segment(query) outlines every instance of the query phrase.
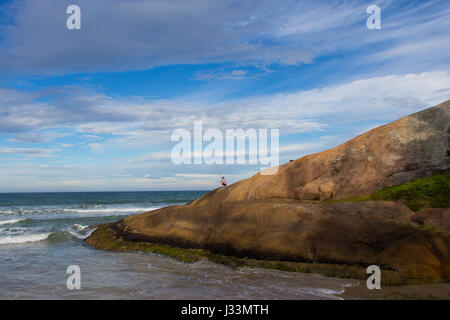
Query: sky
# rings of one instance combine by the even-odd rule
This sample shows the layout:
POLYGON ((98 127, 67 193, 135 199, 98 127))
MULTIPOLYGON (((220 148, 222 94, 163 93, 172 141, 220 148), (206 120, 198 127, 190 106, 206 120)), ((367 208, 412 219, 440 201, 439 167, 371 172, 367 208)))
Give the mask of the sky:
POLYGON ((193 131, 194 121, 202 121, 205 128, 279 129, 281 163, 330 148, 370 129, 450 99, 450 4, 449 0, 435 1, 341 1, 247 0, 243 1, 179 0, 95 0, 0 0, 0 192, 102 191, 181 190, 209 190, 217 187, 220 176, 225 175, 231 183, 254 175, 261 169, 260 165, 244 165, 173 164, 170 155, 175 143, 170 137, 178 127, 193 131), (81 30, 68 30, 66 7, 74 4, 81 8, 81 30), (371 4, 381 8, 381 29, 369 29, 365 23, 371 14, 366 11, 371 4))

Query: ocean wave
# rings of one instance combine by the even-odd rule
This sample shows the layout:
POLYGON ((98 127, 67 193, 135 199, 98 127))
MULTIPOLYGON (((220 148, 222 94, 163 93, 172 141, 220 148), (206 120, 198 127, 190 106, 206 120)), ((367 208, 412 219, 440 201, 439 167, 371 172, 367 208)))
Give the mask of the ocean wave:
POLYGON ((36 234, 17 236, 12 236, 0 237, 0 245, 9 244, 19 244, 33 242, 37 242, 45 240, 49 237, 51 233, 42 233, 40 234, 36 234))
POLYGON ((22 221, 24 221, 27 219, 10 219, 12 220, 8 220, 0 221, 0 226, 9 224, 13 224, 18 223, 22 221))
POLYGON ((13 235, 11 236, 20 235, 30 231, 30 228, 20 227, 10 227, 8 225, 6 229, 0 229, 0 235, 4 236, 8 236, 13 235))
POLYGON ((38 215, 57 214, 63 211, 59 208, 49 208, 43 207, 41 208, 12 208, 5 210, 0 210, 0 216, 14 216, 33 215, 38 215))
POLYGON ((69 229, 65 230, 66 232, 75 237, 81 240, 83 240, 90 236, 92 233, 97 228, 93 228, 84 234, 82 234, 76 231, 69 229))
MULTIPOLYGON (((125 215, 135 213, 140 213, 155 210, 161 208, 160 206, 148 207, 91 207, 85 208, 81 207, 74 207, 70 208, 66 207, 52 208, 45 207, 37 208, 10 208, 6 210, 0 210, 0 216, 46 216, 51 215, 72 214, 83 215, 83 214, 91 216, 98 215, 105 216, 109 214, 120 215, 125 215)), ((4 221, 0 221, 0 225, 2 225, 4 221)))
POLYGON ((64 209, 64 212, 85 213, 104 213, 133 212, 145 212, 155 210, 161 208, 159 207, 139 208, 131 208, 127 207, 129 208, 107 208, 87 209, 82 209, 68 208, 64 209))
POLYGON ((84 230, 90 227, 86 225, 74 224, 74 228, 78 230, 84 230))

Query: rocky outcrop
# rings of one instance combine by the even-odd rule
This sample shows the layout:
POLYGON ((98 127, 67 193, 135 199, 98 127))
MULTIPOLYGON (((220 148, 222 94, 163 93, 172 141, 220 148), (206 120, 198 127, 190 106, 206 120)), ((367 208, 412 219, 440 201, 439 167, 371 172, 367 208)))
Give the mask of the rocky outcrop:
POLYGON ((129 241, 167 244, 178 247, 207 249, 212 252, 231 256, 273 260, 352 265, 363 267, 373 264, 380 265, 383 269, 396 271, 401 283, 434 282, 450 281, 450 233, 437 230, 422 230, 419 225, 412 224, 417 215, 401 203, 385 201, 375 201, 332 203, 307 203, 297 200, 274 200, 256 201, 248 201, 226 202, 212 206, 208 203, 201 203, 169 207, 126 218, 113 225, 116 238, 129 241))
POLYGON ((129 239, 133 237, 137 240, 156 241, 163 241, 179 246, 197 247, 239 256, 247 256, 280 260, 356 264, 368 264, 375 263, 374 257, 391 245, 392 236, 403 237, 416 232, 406 226, 413 214, 403 203, 383 202, 321 204, 305 203, 298 201, 249 201, 247 202, 229 202, 213 206, 203 204, 171 207, 122 220, 118 225, 122 233, 129 239), (349 232, 355 228, 358 232, 349 232))
POLYGON ((423 226, 427 226, 444 230, 450 233, 450 209, 436 208, 427 208, 420 211, 413 217, 413 221, 423 226))
MULTIPOLYGON (((369 194, 383 187, 402 183, 430 175, 437 171, 450 169, 450 158, 447 154, 449 138, 450 101, 372 130, 330 150, 308 156, 281 166, 277 174, 272 176, 257 175, 224 188, 217 189, 186 205, 168 207, 126 218, 107 227, 117 241, 129 241, 143 243, 158 243, 187 248, 200 248, 226 255, 251 258, 366 267, 376 263, 399 279, 401 283, 450 281, 450 234, 448 230, 448 212, 422 210, 416 214, 400 202, 380 201, 340 202, 320 202, 330 198, 339 199, 369 194)), ((99 233, 94 232, 86 242, 101 248, 99 233)))
POLYGON ((210 200, 217 201, 238 201, 256 199, 283 198, 305 200, 323 200, 329 198, 342 199, 370 194, 384 187, 400 184, 431 175, 436 171, 450 169, 450 158, 447 153, 449 146, 450 101, 441 104, 369 131, 332 149, 304 157, 280 166, 277 175, 264 175, 258 174, 248 179, 240 181, 225 189, 220 189, 199 199, 198 201, 210 200))

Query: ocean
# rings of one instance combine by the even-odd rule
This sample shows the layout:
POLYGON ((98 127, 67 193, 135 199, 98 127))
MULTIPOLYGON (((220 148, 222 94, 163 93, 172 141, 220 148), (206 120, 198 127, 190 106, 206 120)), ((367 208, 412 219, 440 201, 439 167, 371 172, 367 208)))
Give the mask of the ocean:
POLYGON ((187 263, 156 254, 133 252, 122 253, 101 251, 86 245, 83 240, 93 232, 93 225, 117 221, 127 216, 167 206, 187 203, 203 195, 205 191, 161 191, 157 192, 100 192, 70 193, 0 193, 0 299, 341 299, 337 296, 349 286, 357 285, 358 281, 329 278, 319 275, 292 273, 264 269, 234 268, 206 261, 187 263), (81 273, 81 290, 68 290, 66 283, 68 277, 67 268, 72 265, 79 266, 81 273))

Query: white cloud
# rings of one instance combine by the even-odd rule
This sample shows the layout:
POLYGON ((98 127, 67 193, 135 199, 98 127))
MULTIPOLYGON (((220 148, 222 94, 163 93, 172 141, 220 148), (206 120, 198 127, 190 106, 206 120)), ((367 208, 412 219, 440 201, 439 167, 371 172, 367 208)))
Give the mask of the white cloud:
MULTIPOLYGON (((68 170, 63 165, 49 164, 40 167, 41 163, 33 165, 26 161, 8 161, 7 167, 1 167, 2 190, 29 186, 29 190, 43 189, 64 190, 75 189, 98 190, 115 188, 125 190, 211 188, 216 186, 214 166, 197 168, 187 167, 174 167, 170 160, 170 151, 174 143, 170 141, 170 134, 174 128, 185 128, 192 131, 194 120, 204 119, 205 128, 215 127, 224 130, 228 128, 279 128, 282 138, 289 134, 304 132, 315 133, 306 140, 300 140, 299 135, 294 137, 298 141, 282 144, 280 151, 285 159, 294 159, 307 152, 323 150, 343 137, 320 140, 320 136, 354 132, 393 120, 450 99, 450 75, 443 71, 407 74, 367 78, 316 89, 239 99, 214 105, 198 102, 185 103, 181 101, 141 100, 114 98, 98 93, 86 93, 81 90, 68 94, 61 90, 65 103, 41 102, 39 94, 0 90, 1 113, 9 122, 0 117, 0 131, 17 135, 29 132, 37 135, 51 127, 53 131, 63 130, 77 134, 114 134, 101 144, 95 143, 88 145, 94 151, 103 148, 111 155, 110 159, 99 164, 94 157, 88 160, 90 164, 75 165, 68 170), (138 152, 124 152, 125 148, 141 144, 138 152), (82 100, 81 110, 71 108, 82 100), (28 118, 30 122, 22 125, 21 117, 28 118), (108 148, 116 148, 115 153, 110 153, 108 148)), ((60 150, 55 148, 17 148, 2 146, 0 154, 48 157, 60 150)), ((244 178, 250 172, 241 173, 242 167, 225 167, 227 177, 236 173, 236 178, 244 178)), ((80 163, 77 157, 70 160, 80 163)), ((87 152, 86 157, 93 156, 87 152)))
POLYGON ((433 1, 433 5, 386 0, 360 1, 349 0, 324 2, 283 0, 275 1, 252 0, 237 2, 231 0, 215 1, 192 0, 156 1, 129 0, 125 2, 117 0, 78 0, 77 4, 82 8, 82 30, 70 33, 65 26, 65 9, 71 2, 67 0, 24 0, 5 5, 3 10, 13 18, 9 25, 2 25, 0 31, 3 39, 0 43, 0 69, 4 72, 15 72, 51 74, 92 71, 116 71, 134 69, 140 70, 162 65, 236 62, 259 65, 278 63, 289 65, 314 62, 315 58, 332 52, 351 51, 375 48, 388 52, 411 43, 419 43, 425 40, 438 44, 433 52, 418 52, 402 51, 400 56, 414 62, 425 57, 434 61, 449 57, 446 41, 436 41, 448 32, 450 11, 446 0, 433 1), (366 9, 369 4, 379 4, 382 8, 383 31, 370 33, 365 26, 367 16, 366 9))
POLYGON ((90 134, 85 134, 87 135, 83 135, 83 137, 91 139, 101 139, 99 136, 90 134))
POLYGON ((217 178, 217 174, 190 174, 186 173, 184 174, 176 174, 176 176, 184 178, 217 178))
POLYGON ((37 156, 46 157, 51 156, 51 155, 60 150, 54 149, 33 148, 16 148, 4 147, 0 147, 0 154, 16 154, 32 156, 37 156))
MULTIPOLYGON (((45 104, 33 101, 33 95, 24 94, 23 99, 17 98, 11 103, 4 103, 1 110, 4 117, 0 118, 0 131, 27 133, 30 129, 37 135, 40 129, 69 127, 86 135, 110 134, 116 136, 116 143, 122 146, 131 146, 134 142, 141 141, 147 145, 156 143, 165 144, 170 143, 170 133, 177 128, 185 128, 192 131, 194 120, 203 120, 204 128, 218 128, 222 130, 229 128, 279 128, 281 135, 292 133, 322 131, 330 127, 362 121, 382 122, 392 120, 444 101, 450 98, 450 75, 445 71, 416 74, 392 75, 363 79, 332 86, 303 91, 245 98, 211 105, 204 103, 188 103, 180 101, 154 100, 145 101, 139 100, 114 98, 101 94, 76 91, 77 95, 62 90, 66 104, 61 105, 58 101, 45 104), (84 101, 81 109, 67 108, 79 102, 84 101), (29 121, 23 123, 24 118, 29 121)), ((0 100, 7 100, 9 96, 20 97, 20 92, 9 90, 4 98, 5 91, 0 91, 0 100)), ((91 143, 92 148, 99 149, 101 144, 91 143)))
POLYGON ((92 149, 90 150, 97 151, 102 151, 104 148, 102 144, 98 143, 91 143, 87 145, 92 149))
POLYGON ((244 79, 248 72, 249 71, 243 70, 224 71, 223 69, 218 69, 220 70, 214 70, 200 71, 196 73, 194 80, 214 81, 223 80, 240 80, 244 79))
POLYGON ((296 152, 315 149, 322 147, 327 144, 323 141, 317 141, 319 142, 302 143, 285 145, 280 147, 279 150, 280 153, 289 152, 295 151, 296 152))
POLYGON ((49 137, 44 135, 39 134, 27 133, 17 134, 14 138, 9 139, 9 141, 19 142, 34 143, 45 143, 49 141, 49 137))

